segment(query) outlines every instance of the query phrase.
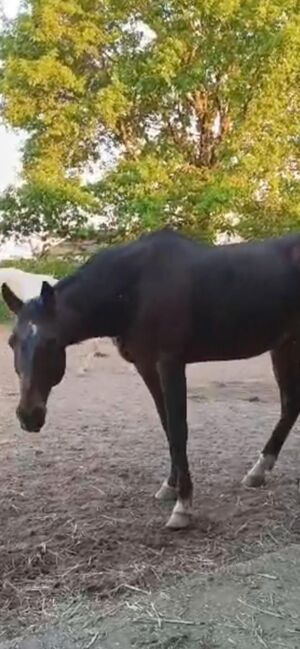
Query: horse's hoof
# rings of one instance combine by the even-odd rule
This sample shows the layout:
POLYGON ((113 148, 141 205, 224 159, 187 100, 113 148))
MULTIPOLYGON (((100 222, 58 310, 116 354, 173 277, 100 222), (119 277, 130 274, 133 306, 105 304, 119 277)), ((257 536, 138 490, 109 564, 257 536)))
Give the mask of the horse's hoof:
POLYGON ((186 528, 190 525, 192 518, 191 499, 185 500, 178 499, 166 526, 170 529, 177 530, 186 528))
POLYGON ((177 530, 184 529, 189 527, 191 522, 191 514, 187 513, 185 513, 173 512, 171 516, 165 526, 169 529, 177 530))
POLYGON ((173 501, 177 499, 177 495, 176 488, 173 487, 168 484, 167 480, 165 480, 160 488, 155 495, 155 498, 160 501, 173 501))
POLYGON ((250 488, 257 488, 262 486, 266 484, 266 480, 264 475, 256 475, 249 473, 243 478, 242 483, 245 487, 250 488))

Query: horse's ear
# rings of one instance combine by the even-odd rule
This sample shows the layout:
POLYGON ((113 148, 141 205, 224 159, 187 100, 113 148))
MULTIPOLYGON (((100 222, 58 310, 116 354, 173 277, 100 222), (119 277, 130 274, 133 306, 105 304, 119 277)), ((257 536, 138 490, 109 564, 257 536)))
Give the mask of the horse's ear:
POLYGON ((40 297, 42 298, 43 304, 47 309, 49 309, 54 310, 55 306, 55 295, 53 287, 47 281, 43 281, 41 289, 40 297))
POLYGON ((1 290, 3 299, 10 311, 17 315, 23 306, 24 302, 15 295, 15 294, 9 287, 6 283, 2 283, 2 288, 1 290))

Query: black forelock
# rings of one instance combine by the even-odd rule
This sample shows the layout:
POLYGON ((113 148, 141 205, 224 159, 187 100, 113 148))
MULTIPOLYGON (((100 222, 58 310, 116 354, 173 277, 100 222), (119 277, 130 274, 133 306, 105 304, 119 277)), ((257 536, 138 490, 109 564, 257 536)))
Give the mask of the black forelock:
POLYGON ((30 320, 36 324, 41 323, 46 319, 46 314, 45 309, 42 298, 40 296, 31 299, 25 303, 20 312, 18 320, 22 322, 30 320))

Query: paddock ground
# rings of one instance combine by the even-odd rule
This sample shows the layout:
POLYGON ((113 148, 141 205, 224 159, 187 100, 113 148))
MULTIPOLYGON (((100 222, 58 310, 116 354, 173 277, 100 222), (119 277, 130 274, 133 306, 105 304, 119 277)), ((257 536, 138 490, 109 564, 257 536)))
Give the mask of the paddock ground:
POLYGON ((69 353, 67 376, 50 398, 47 425, 40 435, 29 435, 19 430, 14 414, 18 390, 5 328, 0 329, 0 460, 0 649, 114 649, 144 649, 216 649, 274 647, 298 648, 300 643, 300 554, 297 546, 300 536, 300 502, 299 481, 300 427, 296 425, 265 488, 246 491, 240 481, 262 447, 278 417, 279 404, 268 356, 244 362, 197 365, 188 368, 189 454, 195 488, 193 529, 175 534, 164 527, 170 507, 156 503, 153 495, 168 471, 168 451, 150 396, 131 367, 121 360, 111 342, 103 341, 103 358, 95 358, 91 369, 81 377, 78 371, 85 346, 76 347, 69 353))

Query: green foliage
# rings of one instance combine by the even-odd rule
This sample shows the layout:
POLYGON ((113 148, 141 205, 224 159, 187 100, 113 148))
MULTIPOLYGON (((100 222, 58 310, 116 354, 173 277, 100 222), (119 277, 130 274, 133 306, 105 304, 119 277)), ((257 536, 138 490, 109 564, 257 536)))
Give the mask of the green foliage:
POLYGON ((5 304, 2 299, 1 297, 0 300, 0 323, 5 323, 10 321, 11 317, 11 316, 5 304))
POLYGON ((239 230, 247 237, 299 227, 299 183, 291 173, 299 168, 300 58, 300 13, 298 0, 177 0, 76 0, 26 0, 17 20, 8 22, 0 38, 2 116, 12 127, 25 129, 28 136, 24 149, 24 189, 8 192, 0 203, 8 233, 15 223, 19 230, 67 231, 83 226, 83 215, 97 212, 113 214, 116 224, 129 234, 170 223, 211 240, 217 229, 228 229, 225 213, 232 209, 243 215, 239 230), (100 182, 84 185, 81 172, 91 163, 103 170, 105 154, 117 162, 115 168, 105 173, 100 182), (147 25, 149 38, 142 43, 141 24, 147 25), (219 124, 218 134, 213 130, 216 119, 219 124))
POLYGON ((59 279, 73 272, 78 266, 80 262, 69 258, 53 258, 45 256, 27 259, 13 259, 1 262, 0 267, 11 267, 18 268, 26 272, 49 275, 53 276, 59 279))
MULTIPOLYGON (((76 186, 74 196, 72 185, 63 188, 54 186, 50 187, 37 182, 33 184, 26 184, 18 188, 10 187, 0 198, 0 214, 6 215, 0 224, 1 234, 8 236, 17 232, 25 236, 29 235, 34 232, 46 237, 49 232, 59 236, 71 236, 75 234, 86 225, 87 217, 87 205, 81 205, 81 201, 76 196, 76 186)), ((87 202, 92 207, 92 201, 88 195, 87 202)))

